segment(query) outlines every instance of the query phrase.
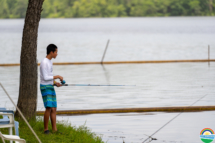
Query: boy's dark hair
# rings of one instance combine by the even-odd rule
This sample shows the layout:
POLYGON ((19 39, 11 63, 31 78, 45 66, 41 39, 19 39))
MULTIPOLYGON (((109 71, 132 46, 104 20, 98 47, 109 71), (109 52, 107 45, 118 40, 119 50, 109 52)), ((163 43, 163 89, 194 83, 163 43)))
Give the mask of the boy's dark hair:
POLYGON ((53 44, 49 44, 47 47, 47 56, 51 51, 54 52, 55 52, 57 48, 57 46, 53 44))

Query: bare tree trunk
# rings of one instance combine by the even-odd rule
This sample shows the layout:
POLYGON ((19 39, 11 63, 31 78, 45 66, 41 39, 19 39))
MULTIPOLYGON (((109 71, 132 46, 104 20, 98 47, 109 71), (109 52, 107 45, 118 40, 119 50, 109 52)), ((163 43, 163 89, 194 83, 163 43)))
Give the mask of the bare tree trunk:
MULTIPOLYGON (((19 93, 19 97, 17 105, 19 108, 28 119, 35 117, 36 113, 37 103, 37 77, 38 79, 37 72, 38 67, 37 64, 37 46, 38 28, 44 0, 29 0, 28 2, 28 6, 26 14, 24 27, 23 31, 22 44, 20 62, 20 82, 19 93)), ((16 116, 19 116, 18 112, 16 112, 16 116)))
POLYGON ((209 8, 211 15, 213 12, 213 0, 209 0, 209 8))

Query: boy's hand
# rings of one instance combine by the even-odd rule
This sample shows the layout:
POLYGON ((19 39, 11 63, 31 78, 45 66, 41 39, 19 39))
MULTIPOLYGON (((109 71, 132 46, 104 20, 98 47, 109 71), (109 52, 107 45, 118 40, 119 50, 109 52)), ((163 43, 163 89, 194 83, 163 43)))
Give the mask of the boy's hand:
POLYGON ((63 86, 59 83, 57 82, 55 82, 55 83, 57 87, 63 86))
POLYGON ((63 81, 63 77, 62 76, 58 76, 58 78, 61 80, 59 81, 63 81))
POLYGON ((60 81, 63 81, 63 77, 59 75, 57 75, 52 78, 54 79, 60 79, 60 81))

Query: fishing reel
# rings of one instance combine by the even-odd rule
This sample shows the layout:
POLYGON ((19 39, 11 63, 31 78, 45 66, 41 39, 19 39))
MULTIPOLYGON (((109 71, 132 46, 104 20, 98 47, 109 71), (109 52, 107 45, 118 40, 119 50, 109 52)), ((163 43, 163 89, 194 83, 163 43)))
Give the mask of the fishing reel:
MULTIPOLYGON (((64 84, 67 82, 64 80, 62 81, 61 82, 61 86, 68 86, 68 84, 64 84)), ((53 86, 57 86, 55 83, 53 86)))
POLYGON ((62 85, 66 83, 66 81, 64 80, 62 81, 61 82, 62 85))

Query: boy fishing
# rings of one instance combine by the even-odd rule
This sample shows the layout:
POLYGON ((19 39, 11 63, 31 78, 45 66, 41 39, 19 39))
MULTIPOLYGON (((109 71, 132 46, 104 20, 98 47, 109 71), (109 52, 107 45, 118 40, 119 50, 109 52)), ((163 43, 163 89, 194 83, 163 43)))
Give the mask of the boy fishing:
POLYGON ((53 77, 52 59, 57 57, 57 53, 58 51, 57 46, 53 44, 49 44, 47 48, 47 54, 46 58, 43 59, 40 65, 40 88, 44 104, 44 105, 46 109, 44 115, 44 132, 45 134, 49 134, 50 132, 48 129, 49 116, 51 118, 52 130, 53 132, 57 132, 56 121, 56 112, 57 104, 56 95, 53 84, 60 88, 61 84, 53 80, 58 79, 60 79, 60 81, 63 81, 63 77, 58 75, 54 76, 53 77))

